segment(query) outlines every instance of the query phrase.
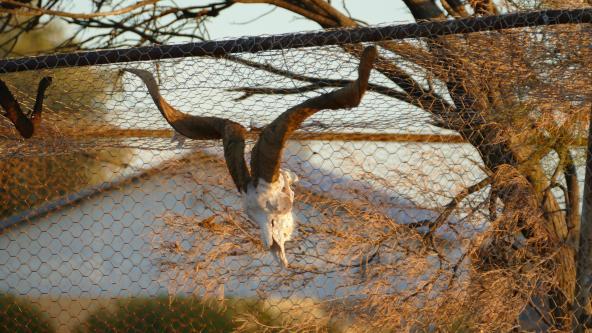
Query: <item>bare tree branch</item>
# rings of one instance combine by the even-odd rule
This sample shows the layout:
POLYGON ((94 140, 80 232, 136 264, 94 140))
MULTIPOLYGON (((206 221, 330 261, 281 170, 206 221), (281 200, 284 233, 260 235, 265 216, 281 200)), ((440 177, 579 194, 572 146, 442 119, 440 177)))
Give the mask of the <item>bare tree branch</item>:
MULTIPOLYGON (((341 82, 341 80, 326 80, 320 79, 315 83, 299 87, 291 88, 252 87, 245 87, 228 89, 228 91, 232 91, 243 92, 243 95, 234 100, 243 100, 258 94, 277 95, 300 94, 306 92, 314 91, 319 89, 333 87, 344 87, 348 82, 341 82)), ((407 94, 404 93, 391 88, 375 84, 368 84, 368 91, 376 92, 386 96, 392 97, 402 101, 410 103, 412 102, 409 98, 407 94)), ((314 82, 313 79, 307 82, 314 82)))
POLYGON ((0 12, 9 13, 14 15, 29 16, 39 16, 46 15, 82 19, 86 19, 98 17, 102 17, 119 15, 127 13, 139 8, 142 8, 156 3, 161 0, 145 0, 121 9, 104 12, 90 13, 86 14, 82 13, 74 13, 41 8, 25 4, 19 1, 11 0, 2 0, 1 3, 9 4, 14 6, 14 9, 10 8, 0 8, 0 12), (26 9, 25 11, 18 9, 26 9))
POLYGON ((458 204, 468 196, 472 194, 481 190, 492 183, 492 177, 487 177, 479 182, 466 188, 456 195, 445 207, 443 211, 433 223, 430 223, 429 232, 428 234, 432 234, 441 226, 446 222, 453 211, 457 208, 458 204))

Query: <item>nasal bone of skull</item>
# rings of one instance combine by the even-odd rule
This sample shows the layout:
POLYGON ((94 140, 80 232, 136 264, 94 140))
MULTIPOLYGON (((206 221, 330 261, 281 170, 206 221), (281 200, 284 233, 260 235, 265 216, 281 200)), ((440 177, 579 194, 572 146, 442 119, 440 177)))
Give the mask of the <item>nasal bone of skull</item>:
POLYGON ((274 240, 272 245, 271 247, 271 251, 277 261, 285 267, 288 268, 289 266, 286 256, 284 246, 283 244, 280 244, 274 240))

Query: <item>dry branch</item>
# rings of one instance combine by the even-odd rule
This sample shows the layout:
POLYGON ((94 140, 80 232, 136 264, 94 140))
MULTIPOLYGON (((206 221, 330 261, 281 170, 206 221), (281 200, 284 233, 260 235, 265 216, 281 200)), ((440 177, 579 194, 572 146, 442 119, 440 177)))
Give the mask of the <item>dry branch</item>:
POLYGON ((0 8, 0 12, 8 13, 16 15, 27 16, 40 16, 45 15, 81 19, 85 19, 120 15, 131 12, 136 9, 146 7, 155 4, 162 0, 148 0, 140 1, 135 4, 119 9, 106 12, 100 12, 87 14, 83 13, 75 13, 62 11, 58 11, 29 5, 20 1, 12 0, 2 0, 1 3, 13 5, 13 8, 0 8), (27 9, 25 10, 19 10, 21 9, 27 9))

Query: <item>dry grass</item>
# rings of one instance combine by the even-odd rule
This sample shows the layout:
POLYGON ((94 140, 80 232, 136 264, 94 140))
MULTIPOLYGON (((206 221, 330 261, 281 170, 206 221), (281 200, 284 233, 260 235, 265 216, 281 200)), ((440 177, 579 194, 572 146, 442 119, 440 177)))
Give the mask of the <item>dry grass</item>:
MULTIPOLYGON (((261 245, 258 228, 247 219, 221 158, 204 156, 170 163, 165 167, 186 175, 195 186, 187 195, 193 197, 184 214, 168 211, 157 219, 160 227, 152 237, 160 255, 161 282, 169 286, 171 294, 193 294, 221 301, 232 294, 265 300, 274 320, 259 322, 247 314, 242 320, 244 330, 291 331, 316 331, 326 329, 388 331, 508 331, 521 326, 520 314, 537 313, 539 329, 568 327, 555 323, 547 300, 553 292, 569 300, 573 293, 575 224, 579 208, 576 188, 568 189, 570 147, 581 142, 590 107, 590 36, 582 26, 573 25, 460 35, 391 43, 398 55, 383 51, 373 83, 393 86, 384 75, 388 70, 412 73, 426 93, 409 99, 407 107, 376 90, 368 94, 359 114, 352 111, 319 114, 308 126, 321 133, 308 137, 332 139, 345 137, 331 134, 346 130, 444 132, 443 128, 460 134, 472 147, 451 162, 452 146, 415 145, 412 153, 376 149, 368 150, 359 134, 351 151, 331 151, 336 147, 323 142, 319 151, 302 152, 304 168, 314 169, 308 175, 343 183, 328 184, 301 176, 304 185, 296 186, 297 235, 286 245, 291 268, 282 270, 261 245), (449 95, 453 89, 463 96, 442 110, 425 105, 436 94, 449 95), (432 112, 429 122, 419 116, 417 108, 432 112), (427 44, 425 57, 409 51, 427 44), (568 199, 574 199, 576 210, 568 208, 568 199), (387 164, 389 158, 398 161, 398 165, 387 164), (401 191, 400 200, 390 200, 401 191)), ((194 59, 163 63, 163 94, 180 109, 193 110, 198 103, 208 115, 225 116, 245 124, 270 119, 279 108, 277 96, 236 97, 236 89, 246 86, 294 87, 293 77, 282 81, 270 73, 226 60, 205 59, 208 71, 195 72, 194 59)), ((28 142, 1 141, 7 152, 39 157, 46 147, 59 143, 55 156, 92 147, 109 152, 115 147, 170 150, 173 145, 165 140, 161 131, 155 139, 137 130, 138 139, 117 137, 89 143, 92 132, 108 136, 130 128, 153 129, 163 124, 143 90, 123 77, 124 88, 85 102, 88 111, 96 104, 112 106, 115 125, 101 118, 93 128, 48 133, 48 139, 28 142)), ((251 55, 269 63, 312 75, 352 74, 355 69, 346 66, 352 61, 338 48, 320 48, 251 55), (303 61, 323 63, 323 73, 304 66, 303 61)), ((83 118, 72 99, 72 117, 50 111, 51 127, 64 128, 83 118)), ((66 188, 73 173, 62 178, 24 172, 24 176, 52 179, 38 182, 56 192, 66 188)), ((3 196, 24 206, 29 205, 14 184, 21 178, 11 177, 3 196)), ((281 99, 285 105, 293 105, 310 90, 295 96, 282 91, 281 99)), ((8 169, 2 177, 10 176, 19 165, 6 158, 1 161, 8 169)), ((80 76, 69 88, 89 84, 80 76)), ((199 148, 218 144, 199 142, 199 148)), ((137 64, 146 69, 153 64, 137 64)), ((100 77, 109 78, 113 71, 100 77)))

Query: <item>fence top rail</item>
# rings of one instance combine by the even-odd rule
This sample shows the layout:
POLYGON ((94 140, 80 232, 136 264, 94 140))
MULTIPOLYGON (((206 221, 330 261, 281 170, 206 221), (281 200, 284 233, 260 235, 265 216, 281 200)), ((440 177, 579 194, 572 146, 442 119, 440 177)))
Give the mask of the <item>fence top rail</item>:
POLYGON ((549 10, 522 12, 495 16, 480 17, 433 22, 429 21, 408 24, 358 28, 264 36, 243 37, 229 40, 200 42, 172 45, 161 45, 118 49, 96 50, 0 60, 0 73, 19 72, 24 71, 109 64, 200 56, 222 56, 226 54, 250 52, 251 53, 280 49, 335 45, 348 43, 377 42, 388 40, 442 36, 447 35, 527 27, 563 24, 592 23, 592 8, 567 10, 549 10))

